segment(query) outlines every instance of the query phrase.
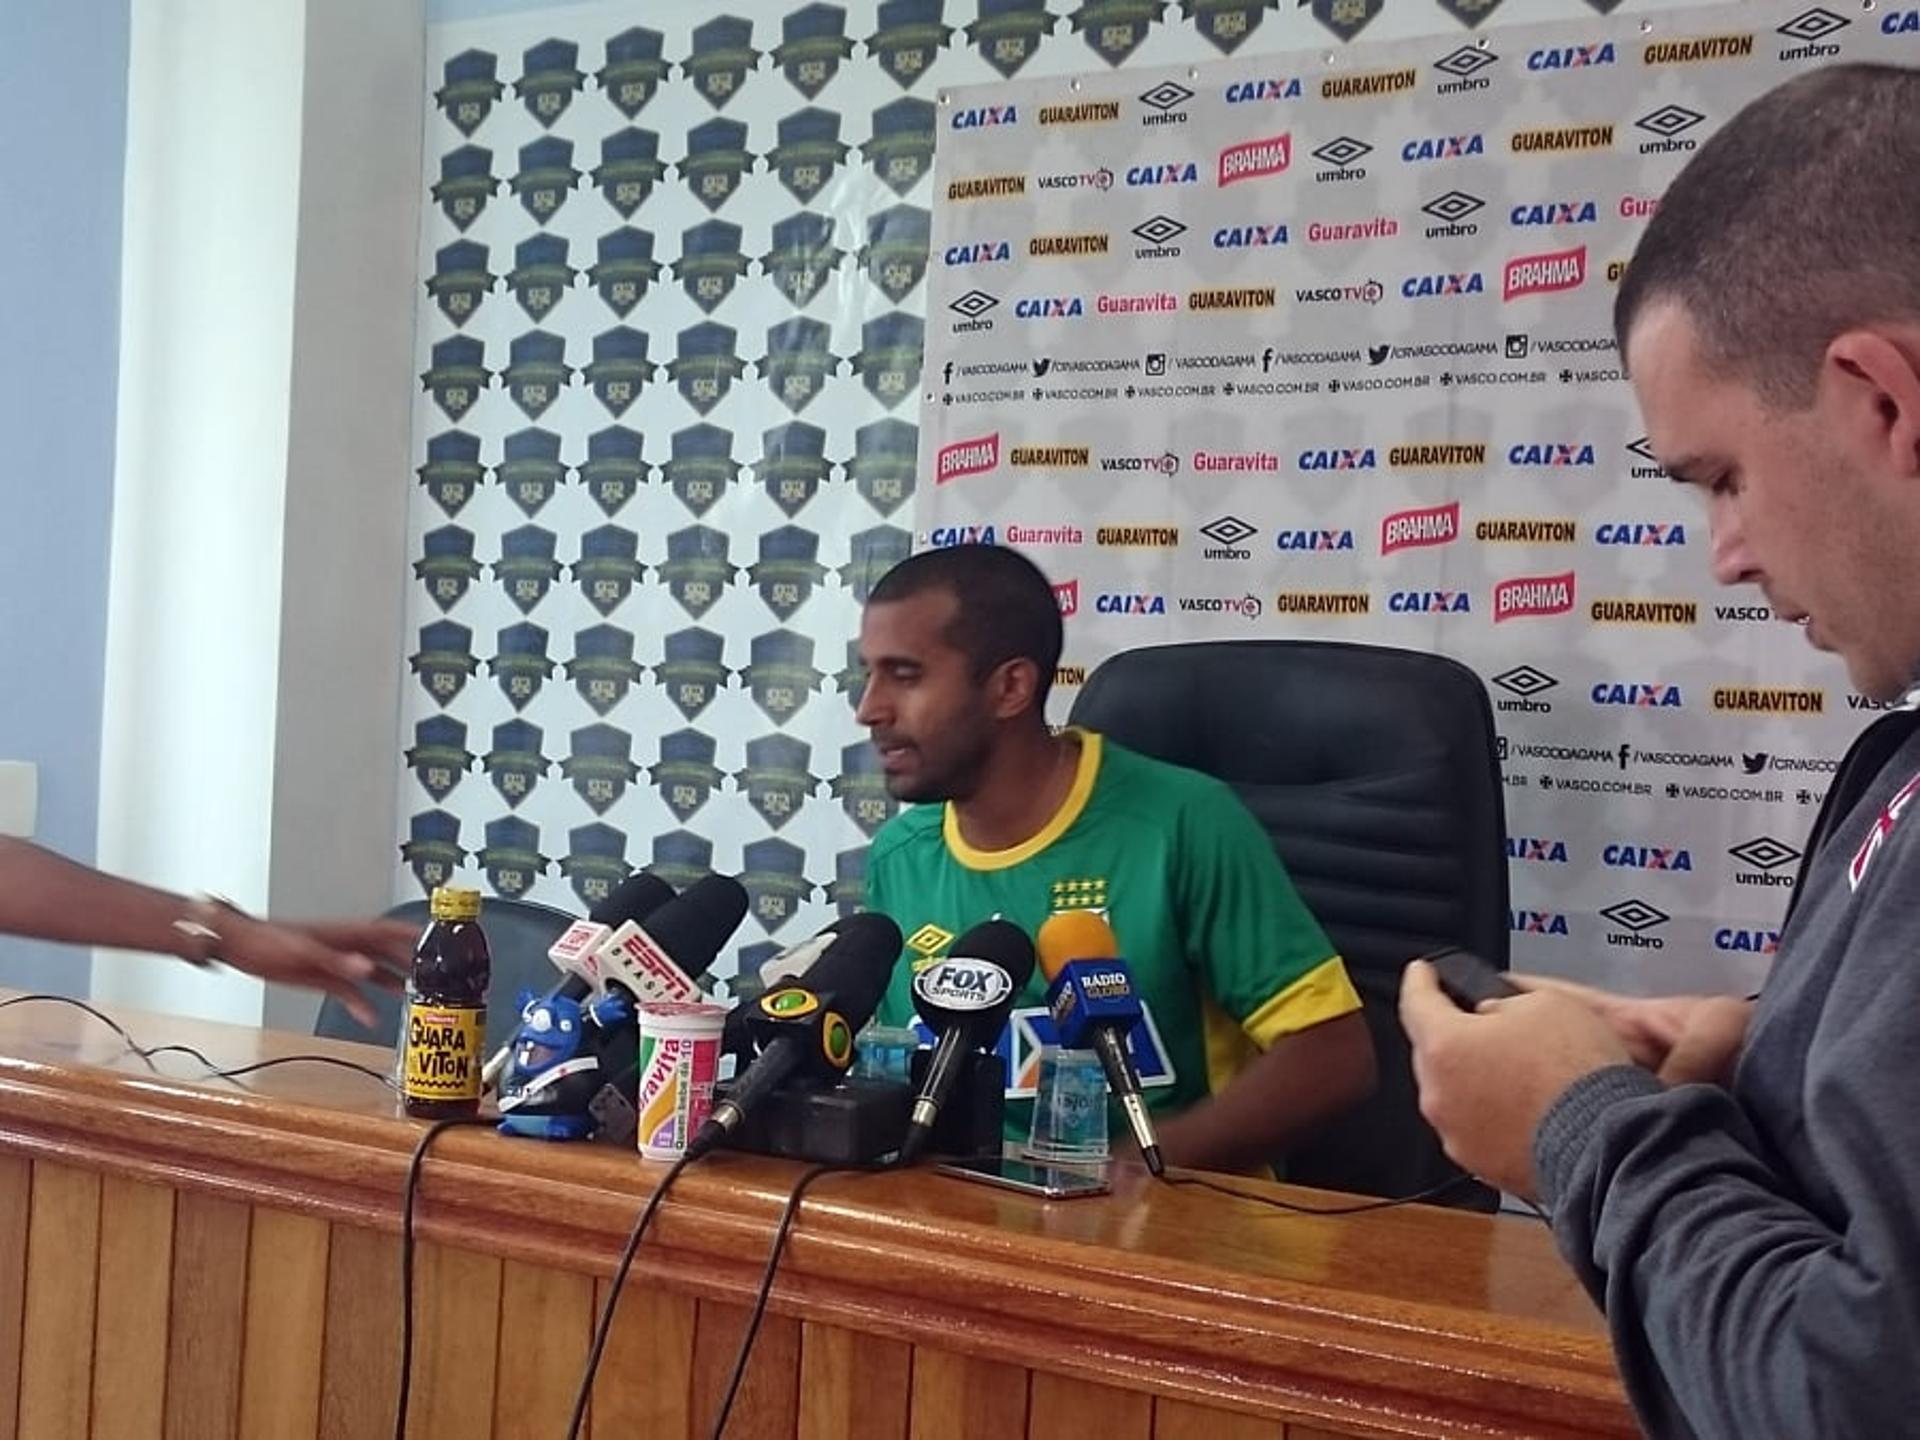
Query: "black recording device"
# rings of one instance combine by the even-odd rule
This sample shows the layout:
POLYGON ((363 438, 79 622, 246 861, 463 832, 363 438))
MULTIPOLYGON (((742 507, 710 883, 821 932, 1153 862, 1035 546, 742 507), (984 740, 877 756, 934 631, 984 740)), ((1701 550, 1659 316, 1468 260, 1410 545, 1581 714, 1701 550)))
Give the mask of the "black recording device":
POLYGON ((1022 929, 1002 919, 992 919, 973 927, 955 941, 946 957, 920 969, 913 978, 916 1011, 937 1039, 925 1062, 916 1055, 914 1108, 900 1153, 901 1163, 911 1163, 930 1144, 949 1153, 972 1155, 998 1148, 1006 1079, 1004 1066, 994 1049, 1018 997, 1032 976, 1037 958, 1033 942, 1022 929), (951 1104, 957 1092, 966 1103, 951 1104))
POLYGON ((1473 1012, 1482 1001, 1515 997, 1525 993, 1510 982, 1500 970, 1481 957, 1460 947, 1448 947, 1419 957, 1434 967, 1441 989, 1462 1010, 1473 1012))

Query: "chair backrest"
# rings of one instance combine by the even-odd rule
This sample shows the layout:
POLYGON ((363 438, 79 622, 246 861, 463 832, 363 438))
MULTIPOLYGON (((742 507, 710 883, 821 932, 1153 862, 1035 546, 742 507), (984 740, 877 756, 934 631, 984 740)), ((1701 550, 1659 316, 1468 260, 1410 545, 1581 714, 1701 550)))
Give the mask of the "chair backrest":
MULTIPOLYGON (((525 989, 545 993, 559 978, 546 953, 575 918, 565 912, 536 902, 488 897, 484 903, 480 922, 488 940, 492 963, 489 987, 485 1050, 489 1054, 510 1039, 518 1024, 518 998, 525 989)), ((315 1024, 315 1035, 393 1046, 399 1034, 402 1000, 386 991, 369 991, 377 1012, 377 1024, 370 1030, 358 1024, 333 997, 325 998, 315 1024)), ((411 900, 386 911, 387 917, 425 927, 429 920, 427 900, 411 900)))
MULTIPOLYGON (((1433 654, 1374 646, 1314 641, 1229 641, 1151 647, 1115 655, 1095 670, 1072 707, 1072 722, 1100 731, 1128 748, 1217 776, 1230 783, 1267 832, 1305 902, 1327 929, 1362 997, 1379 1064, 1380 1085, 1372 1099, 1280 1162, 1287 1179, 1387 1197, 1415 1193, 1458 1174, 1418 1112, 1407 1041, 1395 1013, 1399 974, 1409 958, 1446 944, 1461 945, 1506 969, 1509 927, 1504 801, 1491 709, 1481 680, 1462 664, 1433 654)), ((1493 1192, 1464 1185, 1449 1201, 1492 1209, 1493 1192)))

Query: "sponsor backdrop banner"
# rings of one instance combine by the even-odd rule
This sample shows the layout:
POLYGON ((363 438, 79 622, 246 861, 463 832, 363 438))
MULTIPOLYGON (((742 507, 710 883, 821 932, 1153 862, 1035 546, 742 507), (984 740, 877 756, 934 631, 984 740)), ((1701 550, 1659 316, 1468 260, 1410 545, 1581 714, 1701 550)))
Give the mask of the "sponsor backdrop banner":
POLYGON ((1457 656, 1485 677, 1496 708, 1508 790, 1515 964, 1643 989, 1751 986, 1766 972, 1802 839, 1841 750, 1869 717, 1838 666, 1769 614, 1757 594, 1715 587, 1703 510, 1650 456, 1610 333, 1618 275, 1671 176, 1737 107, 1785 77, 1837 59, 1920 59, 1920 11, 1768 3, 1505 29, 1498 32, 950 89, 940 92, 916 517, 926 544, 981 539, 1024 548, 1056 579, 1069 637, 1057 712, 1102 657, 1143 644, 1215 638, 1322 637, 1410 646, 1457 656))

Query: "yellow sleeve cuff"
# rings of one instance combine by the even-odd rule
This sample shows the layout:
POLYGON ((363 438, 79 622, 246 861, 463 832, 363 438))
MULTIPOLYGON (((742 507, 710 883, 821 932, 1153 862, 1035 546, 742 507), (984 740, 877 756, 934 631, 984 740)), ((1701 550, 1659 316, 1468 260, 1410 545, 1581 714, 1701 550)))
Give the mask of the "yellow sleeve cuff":
POLYGON ((1244 1033, 1264 1052, 1282 1037, 1361 1009, 1361 1001, 1347 974, 1341 957, 1334 955, 1270 998, 1240 1024, 1244 1033))

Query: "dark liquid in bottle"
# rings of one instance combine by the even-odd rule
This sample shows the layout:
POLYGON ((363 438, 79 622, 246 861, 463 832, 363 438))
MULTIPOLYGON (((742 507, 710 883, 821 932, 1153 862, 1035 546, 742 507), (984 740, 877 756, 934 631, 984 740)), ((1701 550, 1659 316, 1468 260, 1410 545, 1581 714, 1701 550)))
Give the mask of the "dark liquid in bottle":
POLYGON ((479 893, 442 888, 434 892, 431 904, 433 919, 416 947, 409 984, 402 1045, 402 1085, 405 1114, 431 1120, 471 1117, 479 1113, 490 952, 478 920, 479 893))

